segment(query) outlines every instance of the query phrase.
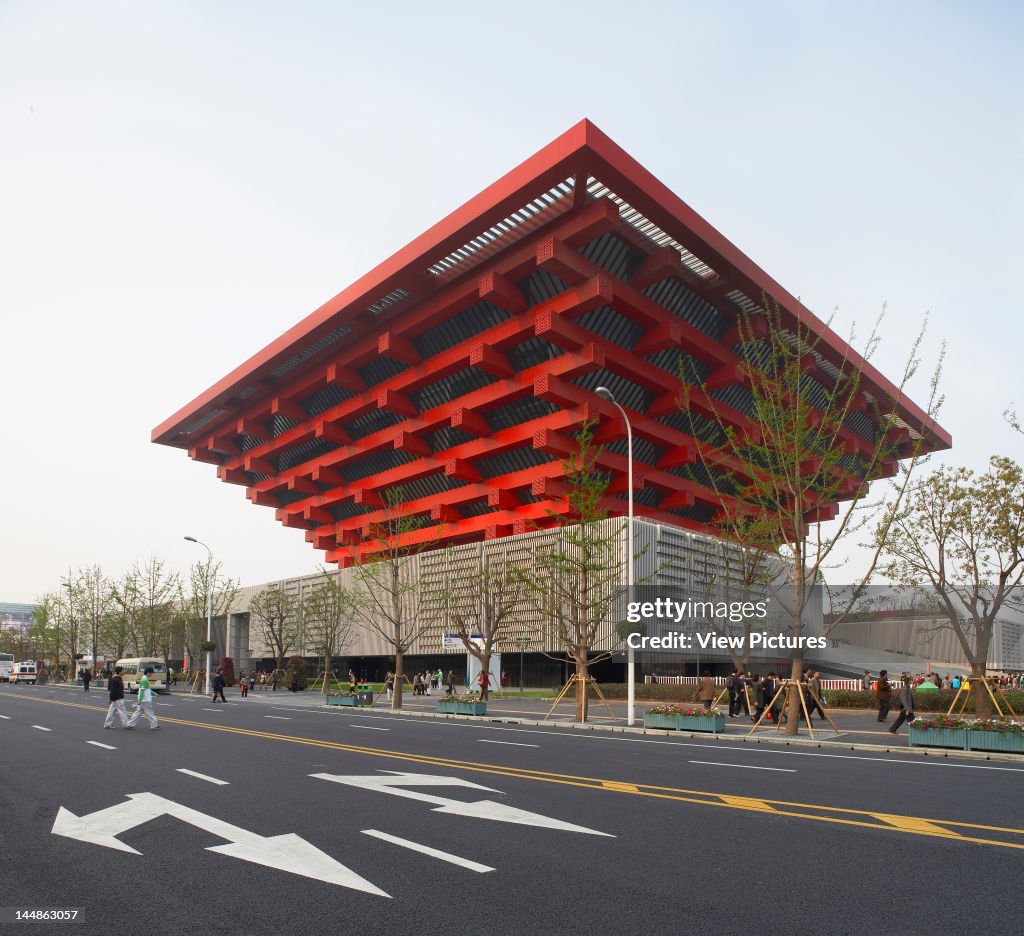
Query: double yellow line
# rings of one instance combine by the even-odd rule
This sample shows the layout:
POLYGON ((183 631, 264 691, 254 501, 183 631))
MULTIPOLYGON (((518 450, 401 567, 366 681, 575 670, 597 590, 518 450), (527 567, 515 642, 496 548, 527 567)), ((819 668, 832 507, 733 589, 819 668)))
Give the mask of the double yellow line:
MULTIPOLYGON (((417 754, 222 725, 218 725, 178 718, 162 717, 162 721, 174 724, 326 749, 403 761, 444 769, 484 773, 516 779, 557 784, 607 792, 631 795, 843 825, 1015 849, 1024 849, 1024 829, 827 806, 644 784, 459 760, 424 754, 417 754), (983 837, 977 833, 996 833, 1001 838, 983 837)), ((97 711, 104 710, 93 705, 19 696, 35 701, 97 711)))

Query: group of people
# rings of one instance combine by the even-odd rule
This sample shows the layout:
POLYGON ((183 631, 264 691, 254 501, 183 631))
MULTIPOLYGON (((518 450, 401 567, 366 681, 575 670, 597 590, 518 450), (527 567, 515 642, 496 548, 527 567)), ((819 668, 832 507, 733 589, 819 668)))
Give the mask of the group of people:
POLYGON ((154 672, 153 667, 146 667, 140 678, 136 706, 131 715, 127 713, 125 699, 125 689, 122 673, 122 667, 116 667, 108 681, 109 706, 103 727, 107 729, 113 729, 115 714, 120 718, 121 726, 126 729, 134 729, 140 715, 144 713, 151 731, 160 727, 153 709, 153 694, 149 678, 154 672))
MULTIPOLYGON (((453 670, 449 670, 446 676, 440 668, 436 672, 422 671, 416 673, 411 680, 414 695, 429 695, 431 690, 444 688, 447 695, 453 695, 455 691, 455 676, 453 670)), ((385 678, 385 688, 388 698, 391 699, 395 681, 395 674, 389 670, 385 678)))
MULTIPOLYGON (((737 668, 726 679, 725 687, 729 695, 728 717, 733 718, 740 717, 741 713, 756 723, 762 719, 777 723, 781 720, 784 724, 787 716, 781 709, 783 696, 779 692, 783 682, 773 670, 762 677, 749 671, 744 673, 737 668)), ((806 667, 800 678, 808 717, 812 720, 816 714, 825 722, 824 705, 820 673, 806 667)), ((798 707, 799 719, 804 720, 804 705, 798 707)), ((705 677, 713 684, 706 672, 705 677)), ((705 699, 703 691, 700 698, 705 699)))
MULTIPOLYGON (((448 694, 454 694, 454 674, 450 669, 446 677, 440 667, 436 672, 424 671, 417 672, 413 677, 412 682, 414 695, 429 695, 432 690, 437 690, 445 686, 448 694)), ((393 683, 393 673, 389 675, 393 683)))
MULTIPOLYGON (((912 677, 908 673, 904 673, 911 681, 912 689, 935 687, 940 690, 946 689, 957 690, 966 685, 969 680, 968 676, 932 673, 925 674, 920 673, 912 677)), ((1003 673, 997 676, 990 677, 993 687, 1005 691, 1024 689, 1024 673, 1010 674, 1003 673)), ((866 671, 863 680, 865 689, 874 690, 876 681, 872 676, 870 671, 866 671)))

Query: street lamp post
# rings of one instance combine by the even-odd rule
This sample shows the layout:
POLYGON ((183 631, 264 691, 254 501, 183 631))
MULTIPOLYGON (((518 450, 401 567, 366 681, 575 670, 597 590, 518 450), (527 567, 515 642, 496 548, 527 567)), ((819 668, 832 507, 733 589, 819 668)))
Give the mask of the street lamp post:
MULTIPOLYGON (((206 544, 190 536, 184 536, 185 540, 202 546, 208 551, 207 584, 207 629, 206 640, 208 647, 212 640, 212 551, 206 544)), ((212 692, 211 683, 211 675, 212 651, 207 648, 206 655, 205 680, 205 692, 208 696, 212 692)))
MULTIPOLYGON (((628 515, 627 544, 627 578, 628 600, 633 600, 634 577, 634 497, 633 474, 633 450, 631 424, 625 410, 616 400, 612 392, 604 387, 598 387, 594 392, 600 397, 609 402, 618 409, 624 421, 627 435, 627 493, 628 515)), ((627 724, 631 727, 635 722, 635 649, 627 644, 627 724)))
POLYGON ((520 683, 519 690, 521 694, 524 690, 524 670, 523 666, 524 652, 526 648, 530 644, 530 640, 527 638, 517 638, 516 643, 520 656, 520 683))

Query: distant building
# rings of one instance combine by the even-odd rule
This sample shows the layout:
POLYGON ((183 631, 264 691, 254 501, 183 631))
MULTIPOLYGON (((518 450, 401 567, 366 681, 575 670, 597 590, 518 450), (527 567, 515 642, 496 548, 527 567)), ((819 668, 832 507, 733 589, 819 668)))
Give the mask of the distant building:
POLYGON ((0 629, 7 630, 15 630, 22 634, 26 634, 28 630, 35 620, 35 614, 38 609, 37 605, 6 602, 0 602, 0 629))

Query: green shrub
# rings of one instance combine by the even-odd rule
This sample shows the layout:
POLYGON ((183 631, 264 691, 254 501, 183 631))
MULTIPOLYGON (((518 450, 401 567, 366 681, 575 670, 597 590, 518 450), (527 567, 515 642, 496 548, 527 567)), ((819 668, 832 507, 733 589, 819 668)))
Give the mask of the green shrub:
MULTIPOLYGON (((680 702, 699 701, 698 685, 652 684, 638 683, 635 688, 635 696, 637 700, 650 701, 676 701, 680 702)), ((620 684, 600 683, 600 689, 607 699, 623 700, 627 698, 627 687, 625 683, 620 684)))
MULTIPOLYGON (((824 695, 827 706, 835 708, 878 708, 878 702, 873 692, 841 690, 825 690, 824 695)), ((914 712, 947 712, 952 704, 957 694, 956 690, 940 690, 936 691, 914 692, 914 712)), ((1024 691, 1012 691, 1005 694, 1005 698, 1014 711, 1021 715, 1024 706, 1024 691)), ((898 689, 894 684, 891 703, 896 708, 898 689)), ((973 698, 968 701, 966 712, 975 712, 973 698)), ((962 694, 956 710, 963 702, 962 694)), ((997 695, 1001 705, 1003 698, 997 695)))

